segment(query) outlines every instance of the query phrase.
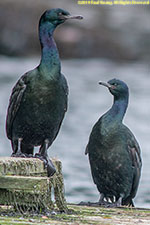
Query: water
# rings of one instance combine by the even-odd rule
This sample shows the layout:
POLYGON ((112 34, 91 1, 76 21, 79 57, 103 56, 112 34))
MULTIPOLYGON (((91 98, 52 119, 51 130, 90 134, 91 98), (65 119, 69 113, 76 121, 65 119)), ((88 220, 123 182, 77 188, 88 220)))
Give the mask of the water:
MULTIPOLYGON (((150 194, 149 187, 150 183, 149 168, 150 151, 149 150, 150 120, 150 106, 149 102, 150 94, 150 77, 149 75, 150 69, 147 64, 142 62, 132 63, 126 63, 122 64, 102 59, 92 59, 90 60, 70 60, 62 61, 62 70, 68 81, 70 89, 69 100, 69 108, 58 136, 49 151, 49 155, 58 157, 63 162, 63 170, 65 182, 65 188, 67 201, 77 203, 81 201, 97 201, 99 197, 98 192, 92 180, 89 167, 88 158, 84 154, 85 149, 91 129, 94 124, 98 119, 112 104, 112 97, 106 88, 98 85, 98 80, 107 81, 112 78, 118 78, 124 80, 128 85, 130 89, 130 98, 129 107, 124 122, 133 132, 140 144, 142 151, 143 166, 142 171, 142 175, 137 195, 135 201, 137 207, 150 207, 150 194)), ((19 77, 27 71, 35 67, 39 63, 38 59, 14 59, 1 57, 0 60, 0 129, 0 156, 10 156, 12 150, 9 141, 6 137, 5 130, 5 120, 9 97, 13 86, 19 77)))

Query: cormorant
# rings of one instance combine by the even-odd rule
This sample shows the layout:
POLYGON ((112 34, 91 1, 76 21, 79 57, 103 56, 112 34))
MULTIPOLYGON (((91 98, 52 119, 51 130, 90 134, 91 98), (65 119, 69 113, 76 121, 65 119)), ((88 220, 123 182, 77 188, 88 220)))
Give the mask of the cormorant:
POLYGON ((142 164, 140 153, 140 149, 139 145, 134 136, 127 126, 122 123, 128 105, 128 101, 129 95, 128 86, 122 81, 117 79, 113 79, 106 83, 100 82, 99 84, 107 87, 114 98, 114 101, 112 106, 98 121, 94 126, 90 135, 89 141, 86 150, 86 154, 88 154, 93 180, 96 185, 98 190, 100 193, 100 197, 99 204, 102 204, 114 206, 119 206, 123 205, 134 206, 132 199, 135 197, 137 190, 139 182, 141 172, 141 168, 142 164))
POLYGON ((71 16, 70 13, 62 9, 57 8, 45 11, 41 17, 39 23, 39 38, 41 46, 41 60, 39 65, 34 69, 26 73, 21 77, 13 88, 9 102, 6 121, 6 130, 7 136, 11 141, 13 151, 12 156, 17 157, 32 157, 34 150, 34 146, 40 146, 39 152, 35 156, 44 161, 49 177, 55 173, 55 168, 51 161, 48 157, 47 150, 51 145, 55 139, 58 133, 67 108, 67 103, 68 89, 67 82, 64 76, 61 72, 61 67, 58 50, 57 49, 56 44, 53 38, 53 33, 56 27, 69 19, 82 19, 82 16, 71 16))

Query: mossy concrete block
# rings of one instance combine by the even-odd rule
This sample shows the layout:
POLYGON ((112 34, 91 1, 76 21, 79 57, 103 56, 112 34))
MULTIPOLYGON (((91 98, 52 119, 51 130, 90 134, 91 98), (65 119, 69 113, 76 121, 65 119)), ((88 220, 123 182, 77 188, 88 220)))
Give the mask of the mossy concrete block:
POLYGON ((64 186, 61 161, 57 159, 52 159, 53 164, 54 164, 56 169, 56 173, 52 177, 48 178, 46 169, 44 168, 44 164, 41 160, 34 158, 26 158, 4 157, 0 157, 0 204, 7 205, 11 205, 16 207, 14 208, 19 208, 23 206, 25 208, 30 208, 28 207, 44 209, 45 208, 51 209, 54 208, 54 204, 51 198, 52 193, 52 189, 54 189, 54 197, 57 208, 61 211, 67 211, 66 201, 64 194, 64 186))
MULTIPOLYGON (((46 169, 44 169, 44 163, 40 160, 36 158, 25 158, 7 157, 0 157, 0 176, 9 175, 16 175, 33 176, 45 176, 47 173, 46 169)), ((56 161, 54 158, 53 161, 56 161)))
POLYGON ((28 211, 41 211, 46 209, 47 210, 53 210, 54 208, 54 204, 51 198, 51 196, 49 192, 48 191, 40 193, 40 194, 33 191, 27 192, 29 191, 23 191, 17 190, 11 189, 13 190, 1 189, 0 190, 0 204, 3 205, 12 206, 16 209, 23 212, 28 211))
POLYGON ((64 183, 62 173, 62 163, 61 165, 60 161, 53 161, 54 164, 57 169, 57 170, 53 177, 51 178, 50 179, 51 185, 54 189, 54 196, 56 204, 60 211, 62 211, 67 212, 68 210, 65 198, 64 185, 64 183))
POLYGON ((44 177, 36 177, 18 176, 1 176, 0 179, 0 189, 7 189, 11 190, 16 189, 14 190, 30 191, 34 190, 33 191, 38 193, 46 190, 50 182, 48 178, 44 177))

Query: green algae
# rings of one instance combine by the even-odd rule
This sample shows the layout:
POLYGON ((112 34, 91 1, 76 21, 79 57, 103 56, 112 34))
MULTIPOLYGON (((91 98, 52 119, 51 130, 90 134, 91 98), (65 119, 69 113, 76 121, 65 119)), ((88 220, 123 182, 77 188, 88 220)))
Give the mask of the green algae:
POLYGON ((5 225, 9 224, 14 225, 18 225, 26 224, 24 225, 41 224, 53 224, 53 225, 57 224, 61 225, 62 224, 80 225, 84 224, 97 225, 109 225, 124 224, 133 225, 136 223, 144 225, 149 224, 150 224, 150 209, 142 209, 120 208, 112 208, 94 207, 90 207, 74 205, 69 205, 68 203, 67 208, 68 206, 68 212, 66 213, 61 213, 58 211, 52 211, 48 213, 44 213, 40 214, 41 213, 32 214, 28 213, 24 215, 18 214, 13 213, 13 212, 12 208, 8 209, 0 209, 0 223, 1 225, 5 224, 5 225))

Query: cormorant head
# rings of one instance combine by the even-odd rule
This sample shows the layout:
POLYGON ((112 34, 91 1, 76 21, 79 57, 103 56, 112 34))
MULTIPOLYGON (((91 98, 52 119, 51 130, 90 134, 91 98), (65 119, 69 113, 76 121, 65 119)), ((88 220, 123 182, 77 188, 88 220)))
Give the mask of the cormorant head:
POLYGON ((62 9, 58 8, 54 9, 53 9, 45 11, 43 15, 41 16, 40 23, 45 22, 49 22, 55 26, 59 25, 60 24, 65 22, 66 20, 71 19, 83 19, 83 17, 81 16, 71 16, 70 13, 62 9))
POLYGON ((116 79, 111 79, 113 80, 109 80, 107 83, 101 82, 98 83, 101 85, 106 86, 114 97, 118 98, 127 97, 128 95, 128 86, 123 81, 116 79))

